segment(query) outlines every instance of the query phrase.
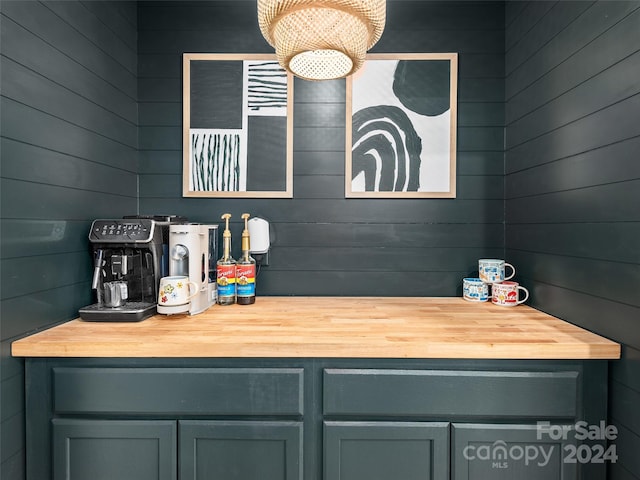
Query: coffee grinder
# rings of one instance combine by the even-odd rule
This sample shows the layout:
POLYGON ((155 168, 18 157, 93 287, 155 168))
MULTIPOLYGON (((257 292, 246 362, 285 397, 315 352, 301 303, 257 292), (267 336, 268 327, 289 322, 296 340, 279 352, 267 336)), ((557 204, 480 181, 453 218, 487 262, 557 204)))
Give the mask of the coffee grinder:
POLYGON ((168 307, 158 306, 158 313, 174 314, 179 313, 188 313, 194 315, 203 312, 217 301, 216 276, 217 246, 218 225, 210 225, 194 223, 169 225, 169 275, 180 275, 188 276, 190 281, 194 282, 198 287, 198 292, 187 305, 176 307, 168 307))
POLYGON ((150 218, 126 218, 111 220, 93 220, 89 237, 94 256, 94 270, 92 284, 92 289, 96 291, 97 302, 79 310, 80 318, 89 321, 102 321, 129 322, 140 321, 156 313, 157 293, 160 278, 166 270, 162 263, 168 263, 163 252, 168 247, 162 243, 168 236, 163 230, 168 230, 170 222, 159 222, 150 218))

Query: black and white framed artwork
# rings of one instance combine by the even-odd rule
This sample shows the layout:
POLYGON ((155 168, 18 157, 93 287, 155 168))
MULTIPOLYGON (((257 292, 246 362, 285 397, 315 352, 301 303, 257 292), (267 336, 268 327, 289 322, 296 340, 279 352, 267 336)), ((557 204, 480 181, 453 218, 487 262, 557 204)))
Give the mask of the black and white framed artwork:
POLYGON ((369 54, 362 68, 346 80, 346 150, 345 197, 420 198, 456 198, 457 53, 417 54, 369 54))
POLYGON ((262 197, 291 198, 293 194, 292 156, 293 152, 293 77, 279 66, 275 55, 255 54, 183 54, 183 197, 262 197))

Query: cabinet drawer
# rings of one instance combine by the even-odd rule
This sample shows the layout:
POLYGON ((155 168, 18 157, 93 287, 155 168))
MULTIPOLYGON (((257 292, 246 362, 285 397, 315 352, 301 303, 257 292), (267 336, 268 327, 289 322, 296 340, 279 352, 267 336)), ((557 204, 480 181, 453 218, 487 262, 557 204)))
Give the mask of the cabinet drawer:
POLYGON ((303 415, 303 368, 66 368, 53 368, 54 402, 54 411, 59 414, 83 413, 88 414, 120 413, 135 414, 207 415, 275 415, 298 416, 303 415))
POLYGON ((379 417, 413 416, 450 418, 454 416, 468 417, 519 418, 576 418, 579 372, 573 371, 560 372, 412 370, 324 369, 324 415, 363 415, 379 417))

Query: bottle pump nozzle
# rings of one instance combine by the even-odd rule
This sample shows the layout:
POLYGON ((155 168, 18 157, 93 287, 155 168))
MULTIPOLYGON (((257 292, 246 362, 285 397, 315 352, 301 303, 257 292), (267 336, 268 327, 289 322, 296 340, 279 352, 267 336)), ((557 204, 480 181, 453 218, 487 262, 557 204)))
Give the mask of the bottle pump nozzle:
POLYGON ((242 243, 241 247, 244 254, 245 251, 247 256, 250 249, 250 236, 248 226, 248 220, 251 214, 247 213, 243 213, 241 217, 245 223, 244 229, 242 233, 242 243))
POLYGON ((227 213, 226 213, 221 216, 221 220, 222 219, 226 221, 225 228, 223 235, 223 238, 229 238, 231 237, 231 233, 229 229, 229 221, 231 217, 231 214, 227 213))

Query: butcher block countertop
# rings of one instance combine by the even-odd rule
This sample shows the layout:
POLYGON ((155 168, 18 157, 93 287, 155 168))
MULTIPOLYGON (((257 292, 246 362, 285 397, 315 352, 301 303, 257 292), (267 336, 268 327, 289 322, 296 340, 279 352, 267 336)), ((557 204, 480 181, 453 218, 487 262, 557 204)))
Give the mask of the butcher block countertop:
POLYGON ((254 305, 213 306, 204 313, 197 315, 156 315, 141 322, 129 323, 71 321, 21 339, 12 344, 13 357, 187 357, 374 358, 526 359, 618 359, 621 345, 527 306, 502 307, 487 303, 472 303, 459 298, 321 297, 258 297, 254 305))

